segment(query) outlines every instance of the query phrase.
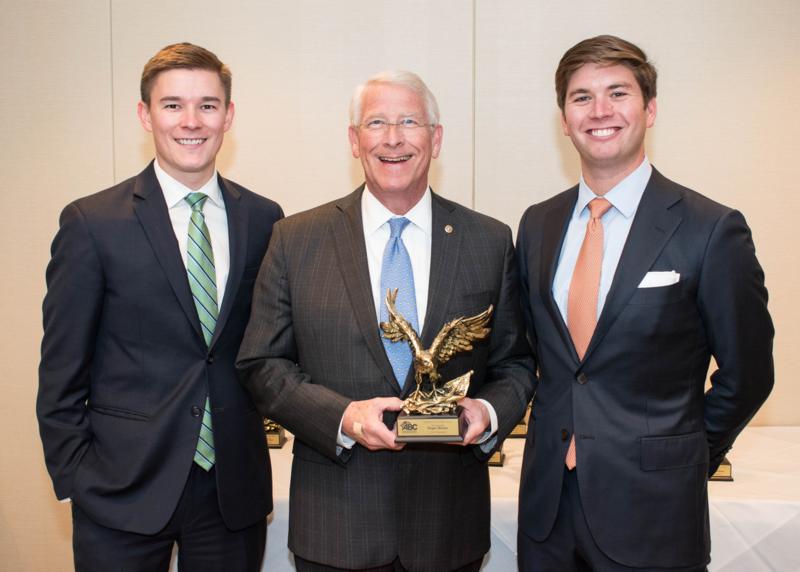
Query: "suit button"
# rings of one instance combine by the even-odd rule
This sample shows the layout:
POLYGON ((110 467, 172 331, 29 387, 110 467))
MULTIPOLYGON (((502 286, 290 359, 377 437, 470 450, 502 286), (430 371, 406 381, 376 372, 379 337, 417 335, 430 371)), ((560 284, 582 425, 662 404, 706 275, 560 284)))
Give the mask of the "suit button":
POLYGON ((565 429, 562 429, 561 432, 561 440, 563 441, 567 441, 569 438, 569 431, 565 429))
POLYGON ((200 416, 202 412, 201 408, 197 406, 192 406, 191 411, 192 416, 195 417, 200 417, 200 416))
POLYGON ((214 356, 213 354, 209 354, 206 359, 206 363, 209 364, 213 364, 214 360, 214 356))
POLYGON ((585 384, 588 382, 588 378, 584 372, 581 372, 576 378, 579 384, 585 384))

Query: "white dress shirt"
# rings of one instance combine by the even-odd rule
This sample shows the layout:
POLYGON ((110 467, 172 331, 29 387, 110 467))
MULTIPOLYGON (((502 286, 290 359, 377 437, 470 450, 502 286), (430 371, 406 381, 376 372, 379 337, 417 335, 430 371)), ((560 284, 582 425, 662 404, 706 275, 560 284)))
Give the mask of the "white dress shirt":
MULTIPOLYGON (((603 196, 613 205, 602 218, 604 243, 600 285, 597 306, 597 316, 600 316, 636 212, 652 171, 651 165, 645 157, 640 166, 603 196)), ((588 186, 581 175, 577 200, 566 233, 552 287, 552 293, 565 323, 567 322, 569 287, 590 216, 587 206, 590 201, 598 197, 588 186)))
MULTIPOLYGON (((418 334, 422 333, 427 307, 430 269, 432 234, 432 200, 430 188, 423 196, 403 217, 410 221, 403 231, 401 237, 411 260, 417 309, 419 330, 418 334)), ((366 247, 371 287, 377 316, 380 320, 380 307, 386 296, 386 292, 382 292, 380 287, 383 257, 385 248, 390 236, 389 219, 399 217, 388 209, 365 187, 361 200, 362 222, 366 247)))
POLYGON ((230 260, 228 226, 225 206, 219 185, 216 170, 210 179, 196 191, 190 189, 166 173, 156 160, 154 164, 155 172, 165 199, 173 229, 178 242, 182 259, 185 267, 187 262, 188 229, 192 210, 190 206, 184 199, 190 192, 202 192, 208 196, 203 208, 204 216, 211 238, 216 276, 217 296, 217 306, 221 308, 230 267, 230 260))

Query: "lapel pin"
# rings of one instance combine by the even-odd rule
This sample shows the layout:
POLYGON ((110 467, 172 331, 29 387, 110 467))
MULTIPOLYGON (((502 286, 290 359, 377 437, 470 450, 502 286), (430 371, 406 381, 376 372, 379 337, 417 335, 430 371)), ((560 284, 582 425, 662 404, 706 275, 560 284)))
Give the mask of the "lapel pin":
POLYGON ((444 229, 447 234, 452 234, 454 230, 453 226, 449 224, 445 225, 444 229))

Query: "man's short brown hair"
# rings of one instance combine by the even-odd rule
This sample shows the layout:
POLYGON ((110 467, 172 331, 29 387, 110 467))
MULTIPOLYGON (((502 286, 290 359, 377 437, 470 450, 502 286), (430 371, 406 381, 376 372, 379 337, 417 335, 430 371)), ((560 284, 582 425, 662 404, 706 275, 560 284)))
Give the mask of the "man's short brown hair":
POLYGON ((623 65, 631 70, 642 92, 645 106, 657 95, 657 72, 655 68, 648 60, 645 52, 635 45, 618 37, 610 35, 600 35, 580 42, 568 50, 560 60, 555 76, 555 81, 558 104, 563 113, 568 85, 572 75, 585 64, 595 64, 603 66, 623 65))
POLYGON ((211 71, 217 73, 224 88, 226 106, 230 103, 231 95, 232 76, 228 67, 220 61, 215 54, 206 49, 187 42, 183 42, 169 45, 163 48, 148 61, 143 70, 140 85, 141 99, 146 105, 150 106, 150 95, 156 78, 160 73, 174 69, 195 69, 211 71))

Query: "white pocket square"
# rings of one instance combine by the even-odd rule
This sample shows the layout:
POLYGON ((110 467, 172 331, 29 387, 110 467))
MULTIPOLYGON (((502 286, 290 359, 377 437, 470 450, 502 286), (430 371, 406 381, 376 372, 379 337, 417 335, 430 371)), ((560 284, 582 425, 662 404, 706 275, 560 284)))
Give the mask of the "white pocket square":
POLYGON ((678 283, 680 279, 680 273, 673 271, 654 271, 648 272, 638 286, 638 288, 649 288, 669 286, 678 283))

